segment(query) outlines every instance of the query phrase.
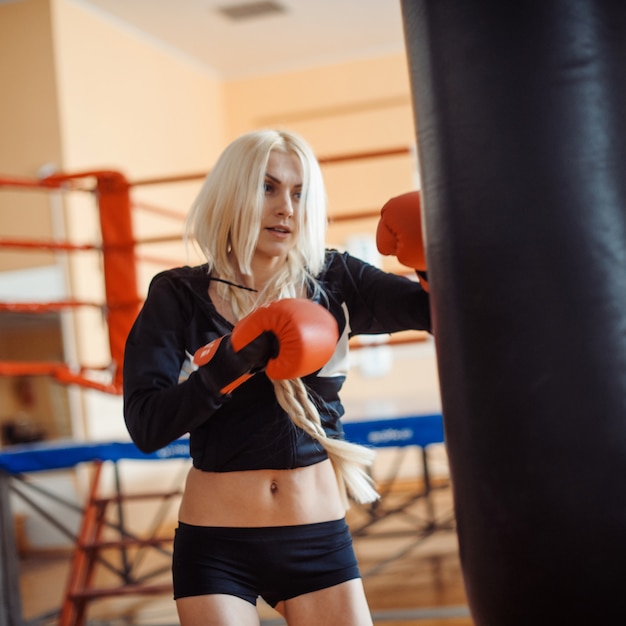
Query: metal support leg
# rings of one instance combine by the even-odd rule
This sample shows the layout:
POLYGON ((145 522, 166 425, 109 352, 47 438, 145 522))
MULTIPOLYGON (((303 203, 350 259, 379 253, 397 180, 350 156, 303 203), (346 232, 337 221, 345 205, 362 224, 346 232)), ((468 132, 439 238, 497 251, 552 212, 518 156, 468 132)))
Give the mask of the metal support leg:
POLYGON ((23 626, 21 601, 19 583, 19 562, 17 554, 14 524, 9 498, 9 486, 10 476, 6 473, 0 470, 0 626, 23 626))

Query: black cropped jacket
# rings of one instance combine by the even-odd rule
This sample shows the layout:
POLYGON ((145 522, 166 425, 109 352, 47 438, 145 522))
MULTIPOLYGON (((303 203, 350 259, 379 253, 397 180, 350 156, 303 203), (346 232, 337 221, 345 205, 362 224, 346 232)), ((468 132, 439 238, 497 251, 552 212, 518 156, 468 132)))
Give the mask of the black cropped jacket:
MULTIPOLYGON (((143 307, 127 339, 123 372, 124 418, 132 439, 143 452, 156 451, 189 432, 190 452, 194 466, 202 470, 223 472, 256 469, 288 469, 315 464, 328 457, 321 445, 293 424, 277 402, 271 381, 261 372, 227 395, 220 394, 205 375, 201 376, 190 367, 190 359, 198 348, 232 331, 232 325, 217 312, 207 292, 211 279, 206 266, 173 268, 156 275, 152 281, 143 307)), ((382 271, 346 253, 328 249, 324 268, 318 277, 322 291, 315 299, 333 314, 338 323, 340 335, 335 354, 324 368, 302 379, 319 410, 327 436, 341 438, 343 431, 340 419, 345 411, 338 396, 347 372, 348 338, 353 335, 391 333, 407 329, 427 330, 431 328, 429 298, 418 282, 382 271)))

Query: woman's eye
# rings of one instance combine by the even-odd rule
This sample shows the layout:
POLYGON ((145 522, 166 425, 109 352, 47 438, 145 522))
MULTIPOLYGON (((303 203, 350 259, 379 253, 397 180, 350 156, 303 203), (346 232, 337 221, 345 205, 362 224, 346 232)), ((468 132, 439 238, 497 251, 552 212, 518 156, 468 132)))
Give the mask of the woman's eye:
POLYGON ((300 191, 298 191, 294 193, 293 196, 295 199, 300 200, 302 196, 302 192, 300 191))
POLYGON ((270 193, 273 189, 272 183, 266 182, 264 184, 264 192, 266 193, 270 193))

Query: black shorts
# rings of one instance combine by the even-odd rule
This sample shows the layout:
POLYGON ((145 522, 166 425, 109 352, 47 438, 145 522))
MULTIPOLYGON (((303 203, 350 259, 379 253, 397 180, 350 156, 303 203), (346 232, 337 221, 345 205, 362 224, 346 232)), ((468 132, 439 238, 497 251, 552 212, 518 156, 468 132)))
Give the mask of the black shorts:
POLYGON ((259 595, 273 608, 281 601, 342 583, 360 576, 349 530, 344 519, 306 525, 252 528, 203 527, 179 523, 174 540, 173 570, 174 598, 213 594, 225 594, 237 596, 255 605, 259 595))

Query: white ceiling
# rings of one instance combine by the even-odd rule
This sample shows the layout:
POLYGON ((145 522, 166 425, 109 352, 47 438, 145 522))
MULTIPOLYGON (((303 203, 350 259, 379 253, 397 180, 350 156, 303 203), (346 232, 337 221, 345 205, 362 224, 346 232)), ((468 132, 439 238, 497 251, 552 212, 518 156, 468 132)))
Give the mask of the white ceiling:
POLYGON ((219 7, 251 3, 257 0, 74 0, 80 4, 124 27, 195 60, 216 73, 224 81, 305 68, 404 51, 400 0, 275 0, 285 8, 284 12, 233 21, 219 12, 219 7))

